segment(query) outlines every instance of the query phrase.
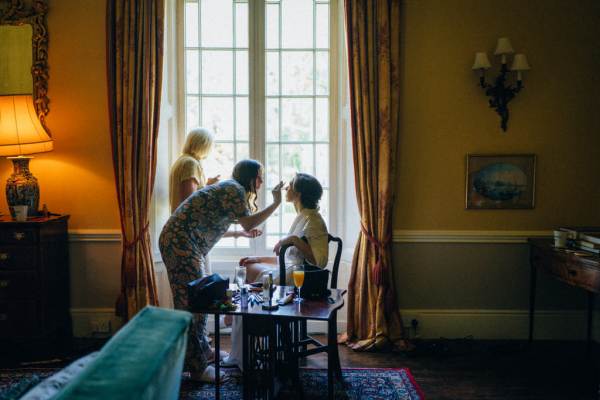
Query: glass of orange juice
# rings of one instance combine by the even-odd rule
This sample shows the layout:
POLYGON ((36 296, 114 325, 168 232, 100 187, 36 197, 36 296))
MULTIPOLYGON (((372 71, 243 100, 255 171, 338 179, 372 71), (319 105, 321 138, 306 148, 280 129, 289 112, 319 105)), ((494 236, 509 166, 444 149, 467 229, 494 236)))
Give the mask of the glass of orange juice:
POLYGON ((298 265, 294 267, 293 274, 293 278, 295 286, 298 288, 298 297, 293 301, 298 302, 298 303, 304 301, 301 297, 301 288, 303 285, 305 273, 304 269, 302 265, 298 265))

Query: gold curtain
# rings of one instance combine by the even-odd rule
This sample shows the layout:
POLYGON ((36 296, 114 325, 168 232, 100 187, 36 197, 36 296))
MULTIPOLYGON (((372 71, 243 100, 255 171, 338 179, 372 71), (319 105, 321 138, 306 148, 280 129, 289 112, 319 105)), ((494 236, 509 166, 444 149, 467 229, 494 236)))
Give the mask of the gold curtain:
POLYGON ((121 276, 121 293, 117 302, 117 314, 127 320, 131 318, 146 305, 158 305, 150 239, 148 230, 149 222, 148 217, 156 167, 156 148, 158 131, 162 69, 164 4, 162 0, 108 0, 107 5, 107 68, 110 124, 113 162, 123 237, 121 276))
POLYGON ((355 350, 371 350, 387 348, 405 349, 407 344, 403 339, 403 329, 396 298, 391 250, 393 201, 394 195, 396 145, 399 132, 400 90, 400 0, 345 0, 350 90, 351 125, 356 188, 359 212, 361 217, 361 234, 355 249, 349 285, 347 344, 355 350))

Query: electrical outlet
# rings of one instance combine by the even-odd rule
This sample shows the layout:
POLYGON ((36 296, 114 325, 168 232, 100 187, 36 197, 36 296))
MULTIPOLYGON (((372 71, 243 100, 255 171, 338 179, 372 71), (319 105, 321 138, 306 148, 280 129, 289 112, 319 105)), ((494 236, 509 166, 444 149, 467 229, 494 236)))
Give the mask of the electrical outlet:
POLYGON ((110 333, 111 331, 111 326, 110 319, 104 318, 98 318, 90 320, 91 329, 92 333, 110 333))

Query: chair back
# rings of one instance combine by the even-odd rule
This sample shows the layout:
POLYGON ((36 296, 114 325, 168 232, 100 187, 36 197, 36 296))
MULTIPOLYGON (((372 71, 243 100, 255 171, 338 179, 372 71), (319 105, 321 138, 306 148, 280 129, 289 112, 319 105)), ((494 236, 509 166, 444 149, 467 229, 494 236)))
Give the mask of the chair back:
MULTIPOLYGON (((332 241, 337 243, 337 247, 332 269, 330 285, 329 287, 336 289, 337 287, 337 282, 339 266, 341 258, 343 243, 341 239, 330 234, 328 236, 328 243, 332 242, 332 241)), ((292 245, 285 245, 280 248, 279 259, 279 273, 280 285, 286 286, 286 277, 285 254, 289 247, 292 247, 292 245)), ((301 240, 308 241, 304 236, 301 240)))

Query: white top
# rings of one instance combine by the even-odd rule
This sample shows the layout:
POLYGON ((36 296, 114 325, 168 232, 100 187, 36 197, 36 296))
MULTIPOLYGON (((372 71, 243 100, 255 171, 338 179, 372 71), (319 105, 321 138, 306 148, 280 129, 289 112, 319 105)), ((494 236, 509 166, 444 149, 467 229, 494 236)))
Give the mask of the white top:
MULTIPOLYGON (((299 238, 306 237, 311 248, 315 259, 316 265, 322 268, 326 267, 328 260, 328 233, 326 225, 318 210, 305 208, 297 215, 290 228, 288 234, 298 236, 299 238)), ((295 265, 304 263, 305 256, 295 247, 290 247, 286 253, 286 264, 290 264, 295 265)))

